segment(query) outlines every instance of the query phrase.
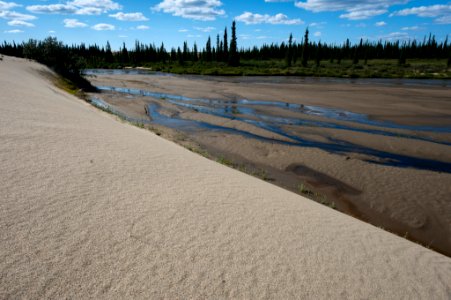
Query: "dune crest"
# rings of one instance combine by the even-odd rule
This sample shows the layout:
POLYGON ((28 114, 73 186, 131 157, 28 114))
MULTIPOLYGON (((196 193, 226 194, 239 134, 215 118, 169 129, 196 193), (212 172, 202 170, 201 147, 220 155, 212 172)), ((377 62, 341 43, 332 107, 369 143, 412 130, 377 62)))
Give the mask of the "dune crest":
POLYGON ((363 298, 390 299, 403 298, 448 299, 451 295, 451 259, 447 257, 272 185, 206 159, 149 132, 118 121, 113 117, 54 87, 41 73, 47 71, 46 67, 21 59, 4 57, 0 64, 0 241, 0 298, 176 298, 363 298))

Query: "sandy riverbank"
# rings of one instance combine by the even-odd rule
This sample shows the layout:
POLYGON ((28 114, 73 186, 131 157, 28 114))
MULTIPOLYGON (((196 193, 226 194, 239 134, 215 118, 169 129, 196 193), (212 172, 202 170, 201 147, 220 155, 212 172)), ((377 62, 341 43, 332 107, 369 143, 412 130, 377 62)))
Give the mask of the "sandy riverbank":
MULTIPOLYGON (((288 124, 281 126, 284 132, 310 142, 314 146, 301 147, 259 140, 224 131, 200 129, 186 132, 183 127, 176 128, 184 133, 181 139, 169 132, 162 135, 176 141, 191 140, 209 152, 239 164, 264 170, 271 182, 298 193, 300 183, 313 193, 319 193, 319 201, 335 207, 341 211, 445 253, 451 255, 451 190, 451 173, 427 169, 429 161, 424 162, 425 168, 415 167, 415 163, 407 167, 391 166, 386 154, 436 161, 440 165, 451 163, 451 133, 415 130, 419 126, 434 126, 449 127, 451 118, 451 99, 449 95, 449 87, 420 85, 358 84, 335 82, 298 82, 292 78, 240 78, 185 76, 137 75, 114 75, 104 74, 89 78, 95 85, 138 89, 193 98, 229 101, 230 106, 224 108, 237 110, 229 118, 202 112, 197 109, 210 105, 199 102, 195 108, 172 104, 167 97, 159 98, 110 92, 101 92, 100 97, 120 111, 136 118, 149 119, 144 108, 149 102, 162 106, 161 113, 174 119, 178 118, 201 121, 218 126, 236 129, 262 137, 286 142, 287 138, 239 120, 264 120, 260 116, 290 118, 290 122, 303 121, 302 125, 288 124), (320 114, 305 114, 301 110, 261 105, 247 106, 232 103, 241 99, 272 101, 285 101, 290 104, 340 109, 345 113, 359 113, 371 116, 368 124, 328 118, 320 114), (314 144, 327 145, 350 144, 350 150, 334 151, 314 144), (372 122, 397 122, 402 128, 375 126, 372 122), (310 172, 293 172, 293 165, 298 170, 306 167, 310 172), (256 111, 256 115, 246 114, 246 107, 256 111), (374 151, 384 154, 378 157, 371 155, 374 151), (352 151, 360 146, 364 151, 352 151)), ((211 106, 217 109, 222 106, 214 102, 211 106)))
POLYGON ((426 124, 431 125, 451 125, 451 106, 449 94, 450 87, 435 86, 374 84, 345 84, 339 81, 299 82, 291 78, 285 79, 276 77, 272 80, 267 78, 217 77, 187 76, 180 75, 168 76, 153 76, 151 81, 147 75, 100 75, 90 78, 95 84, 142 88, 165 93, 177 92, 189 97, 204 97, 212 99, 231 99, 242 98, 272 101, 276 100, 302 104, 341 108, 358 113, 368 114, 374 119, 414 125, 426 124), (302 85, 302 92, 298 89, 302 85))
POLYGON ((145 130, 128 125, 57 89, 40 74, 45 68, 32 62, 6 57, 0 63, 0 138, 0 189, 0 298, 186 298, 403 298, 448 299, 451 293, 451 259, 370 225, 322 206, 297 195, 213 162, 190 152, 145 130))

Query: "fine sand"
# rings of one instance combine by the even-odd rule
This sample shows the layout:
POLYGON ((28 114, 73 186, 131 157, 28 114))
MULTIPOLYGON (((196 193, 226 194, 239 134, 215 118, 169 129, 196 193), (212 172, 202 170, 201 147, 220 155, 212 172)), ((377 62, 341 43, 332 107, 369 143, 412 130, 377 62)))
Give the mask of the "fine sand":
MULTIPOLYGON (((310 195, 316 201, 333 207, 338 210, 431 248, 451 257, 451 173, 412 167, 398 167, 385 163, 387 159, 357 152, 335 152, 319 147, 301 147, 259 140, 224 131, 210 130, 187 130, 178 126, 176 134, 162 126, 158 126, 162 136, 185 146, 187 140, 202 149, 198 152, 212 154, 220 161, 233 162, 239 169, 258 174, 272 183, 303 195, 310 195)), ((408 85, 386 84, 367 80, 367 83, 346 83, 330 79, 317 82, 297 78, 259 77, 243 77, 173 76, 157 75, 99 74, 89 78, 94 85, 136 89, 210 100, 222 99, 233 105, 233 100, 242 99, 276 101, 325 107, 366 114, 373 120, 393 122, 403 125, 451 127, 451 105, 450 88, 437 85, 408 85)), ((157 98, 106 91, 92 95, 102 99, 119 112, 137 119, 151 121, 145 110, 145 104, 153 103, 162 107, 161 113, 174 119, 195 120, 239 130, 262 137, 282 141, 293 141, 289 138, 242 121, 246 119, 257 120, 262 115, 330 123, 347 126, 346 130, 320 126, 283 125, 285 132, 309 141, 329 144, 335 140, 377 151, 436 161, 442 166, 451 163, 451 132, 415 130, 411 128, 391 128, 333 119, 318 115, 307 115, 298 110, 288 110, 284 107, 252 106, 260 115, 250 115, 237 109, 231 118, 217 116, 194 109, 173 104, 165 98, 157 98), (383 130, 392 136, 367 132, 361 130, 383 130)), ((156 126, 154 121, 150 126, 156 126)))
POLYGON ((440 254, 270 184, 208 160, 147 131, 119 121, 115 118, 54 87, 41 73, 49 71, 38 64, 5 56, 0 64, 0 299, 32 298, 142 298, 146 299, 293 298, 449 299, 451 295, 451 259, 440 254))

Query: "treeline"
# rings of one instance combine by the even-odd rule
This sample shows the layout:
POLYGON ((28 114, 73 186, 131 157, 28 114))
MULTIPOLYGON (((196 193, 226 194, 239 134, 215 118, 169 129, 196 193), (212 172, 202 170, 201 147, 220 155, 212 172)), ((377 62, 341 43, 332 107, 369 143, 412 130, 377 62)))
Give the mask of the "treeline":
POLYGON ((299 61, 305 67, 310 59, 317 65, 321 60, 326 60, 335 61, 339 64, 343 60, 352 60, 354 64, 372 59, 399 59, 402 64, 407 59, 449 59, 451 54, 451 47, 447 36, 444 42, 437 42, 435 36, 431 34, 420 42, 416 40, 402 41, 384 41, 380 40, 376 42, 365 41, 362 39, 356 44, 352 44, 348 38, 343 44, 329 44, 320 42, 313 42, 309 40, 309 31, 307 28, 301 42, 297 43, 293 42, 293 37, 291 34, 287 43, 264 45, 260 47, 254 47, 250 49, 245 49, 240 51, 240 57, 244 59, 254 60, 286 59, 288 67, 299 61))
POLYGON ((451 46, 448 41, 448 37, 442 42, 438 42, 432 33, 421 41, 414 40, 404 41, 379 41, 373 42, 361 40, 354 45, 348 39, 342 44, 331 44, 310 41, 307 27, 300 42, 295 42, 291 34, 288 41, 280 44, 265 44, 259 47, 245 48, 238 49, 237 40, 236 25, 233 21, 231 29, 231 36, 229 41, 227 27, 222 35, 217 35, 215 39, 209 38, 204 46, 200 47, 195 43, 191 46, 185 41, 183 46, 167 50, 164 45, 146 44, 136 41, 133 49, 127 49, 125 42, 118 51, 113 51, 108 41, 105 46, 80 44, 68 46, 54 38, 50 37, 42 41, 30 40, 21 44, 10 43, 4 42, 0 47, 0 53, 8 55, 30 58, 46 64, 65 76, 78 76, 82 68, 114 68, 126 66, 137 66, 155 63, 173 63, 181 65, 188 63, 212 63, 234 67, 240 65, 240 60, 248 61, 284 60, 286 68, 294 65, 306 68, 319 66, 321 61, 326 60, 340 64, 342 60, 352 60, 353 64, 375 59, 398 59, 399 64, 405 64, 407 59, 448 59, 448 68, 451 63, 451 46))
POLYGON ((49 37, 42 41, 31 39, 27 42, 18 45, 13 42, 12 44, 4 43, 0 48, 0 53, 7 55, 32 59, 37 61, 49 67, 64 78, 70 81, 78 87, 88 91, 96 89, 81 75, 82 70, 87 67, 85 57, 80 54, 74 46, 70 47, 53 37, 49 37))

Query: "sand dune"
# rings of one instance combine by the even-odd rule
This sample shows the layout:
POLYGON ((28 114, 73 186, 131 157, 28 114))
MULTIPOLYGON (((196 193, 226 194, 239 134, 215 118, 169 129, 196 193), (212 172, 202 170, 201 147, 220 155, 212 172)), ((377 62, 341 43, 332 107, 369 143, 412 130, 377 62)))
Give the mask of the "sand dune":
POLYGON ((408 241, 277 187, 205 159, 151 133, 124 123, 55 88, 40 74, 47 70, 38 64, 5 56, 0 67, 0 298, 161 298, 357 298, 396 299, 400 298, 447 299, 451 298, 451 259, 408 241))

